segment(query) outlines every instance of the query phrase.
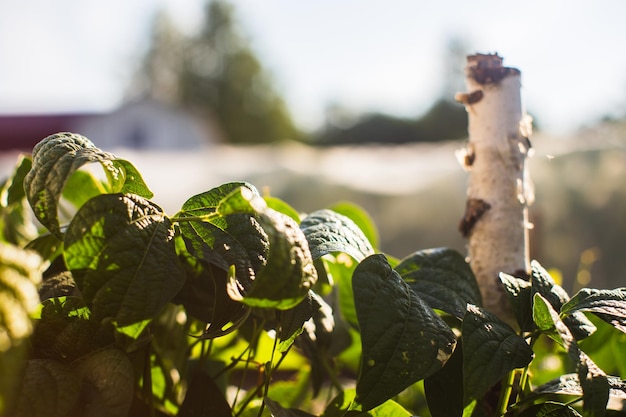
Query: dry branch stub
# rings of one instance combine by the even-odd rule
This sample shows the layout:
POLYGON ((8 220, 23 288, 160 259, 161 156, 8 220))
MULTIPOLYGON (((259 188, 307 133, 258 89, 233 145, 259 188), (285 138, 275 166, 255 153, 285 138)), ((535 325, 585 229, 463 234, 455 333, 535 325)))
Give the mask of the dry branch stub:
POLYGON ((479 283, 485 308, 508 322, 511 316, 507 298, 499 278, 500 272, 516 275, 530 270, 529 260, 528 231, 530 227, 528 219, 528 206, 532 203, 533 195, 526 162, 531 150, 529 138, 531 131, 531 120, 523 110, 520 92, 521 86, 521 72, 517 69, 503 66, 502 58, 496 54, 478 54, 467 57, 466 82, 468 93, 458 93, 455 98, 466 106, 469 122, 469 140, 465 148, 459 152, 460 160, 464 168, 469 171, 466 212, 459 226, 461 232, 468 240, 468 253, 471 267, 479 283))

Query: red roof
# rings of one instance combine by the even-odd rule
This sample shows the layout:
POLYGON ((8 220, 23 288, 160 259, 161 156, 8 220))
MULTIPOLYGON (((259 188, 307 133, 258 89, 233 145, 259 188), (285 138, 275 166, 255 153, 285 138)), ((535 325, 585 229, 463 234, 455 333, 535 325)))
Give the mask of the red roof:
POLYGON ((64 131, 71 131, 73 127, 82 119, 92 115, 86 114, 35 114, 31 115, 0 115, 0 151, 15 150, 30 152, 34 145, 46 137, 52 134, 64 131))

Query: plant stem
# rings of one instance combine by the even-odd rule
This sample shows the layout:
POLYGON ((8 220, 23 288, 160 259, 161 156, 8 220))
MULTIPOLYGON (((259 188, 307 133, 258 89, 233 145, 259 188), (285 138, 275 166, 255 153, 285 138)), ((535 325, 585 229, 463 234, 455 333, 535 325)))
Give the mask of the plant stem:
POLYGON ((508 408, 509 403, 511 398, 511 394, 513 390, 516 374, 516 370, 512 370, 514 371, 509 372, 508 377, 502 390, 499 401, 498 408, 498 416, 504 416, 508 408))

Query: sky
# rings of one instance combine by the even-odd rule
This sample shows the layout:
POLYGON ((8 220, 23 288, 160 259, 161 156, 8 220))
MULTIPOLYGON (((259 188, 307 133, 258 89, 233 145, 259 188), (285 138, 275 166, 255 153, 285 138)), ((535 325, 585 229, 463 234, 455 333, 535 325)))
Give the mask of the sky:
MULTIPOLYGON (((445 51, 451 39, 460 39, 470 53, 499 53, 504 59, 504 64, 521 70, 525 107, 543 129, 556 134, 570 132, 583 125, 593 123, 604 115, 626 115, 626 2, 615 0, 582 1, 532 0, 521 2, 486 0, 441 0, 428 2, 416 0, 232 0, 243 33, 249 38, 252 48, 270 73, 297 123, 305 129, 313 129, 323 123, 328 105, 338 105, 353 113, 380 112, 403 117, 417 117, 444 93, 445 80, 452 71, 445 66, 445 51)), ((203 0, 21 0, 0 2, 0 113, 91 111, 110 111, 121 103, 130 78, 148 44, 151 21, 157 9, 165 8, 183 32, 191 34, 197 29, 202 16, 203 0)))

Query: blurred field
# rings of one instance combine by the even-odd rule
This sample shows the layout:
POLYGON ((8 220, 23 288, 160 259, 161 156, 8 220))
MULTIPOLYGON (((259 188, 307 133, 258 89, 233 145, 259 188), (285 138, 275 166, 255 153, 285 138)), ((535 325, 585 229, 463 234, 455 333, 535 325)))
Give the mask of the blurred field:
MULTIPOLYGON (((241 180, 250 182, 262 191, 283 199, 302 212, 308 212, 347 200, 366 208, 378 227, 382 251, 401 258, 417 250, 441 246, 453 247, 464 253, 465 244, 456 228, 463 211, 467 175, 456 161, 454 151, 462 146, 462 141, 435 144, 323 148, 314 148, 293 144, 280 147, 265 146, 245 147, 217 146, 197 152, 143 152, 120 149, 111 151, 135 164, 155 193, 154 201, 172 216, 188 197, 229 181, 241 180)), ((570 139, 555 139, 537 135, 533 140, 535 155, 530 161, 536 196, 530 215, 535 227, 532 233, 532 256, 548 268, 555 268, 562 273, 565 287, 569 292, 580 286, 611 288, 626 285, 626 136, 622 128, 586 131, 570 139)), ((11 170, 16 154, 0 155, 0 174, 5 175, 11 170)))

